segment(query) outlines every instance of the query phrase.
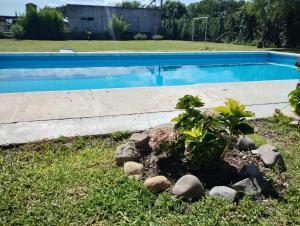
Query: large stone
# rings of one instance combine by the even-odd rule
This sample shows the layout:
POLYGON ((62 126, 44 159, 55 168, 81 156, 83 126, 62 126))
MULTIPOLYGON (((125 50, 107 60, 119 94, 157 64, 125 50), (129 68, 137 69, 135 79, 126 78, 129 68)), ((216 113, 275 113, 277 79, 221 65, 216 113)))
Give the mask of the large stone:
POLYGON ((229 187, 223 186, 215 186, 217 187, 213 187, 209 192, 209 196, 219 198, 223 198, 228 201, 232 202, 236 200, 238 192, 235 190, 229 187))
POLYGON ((132 142, 129 142, 122 144, 117 147, 116 151, 115 160, 117 165, 122 166, 125 162, 132 161, 138 161, 139 157, 140 157, 137 149, 136 148, 134 143, 132 142))
POLYGON ((256 149, 256 144, 248 137, 241 136, 238 140, 237 145, 238 149, 241 151, 248 151, 256 149))
POLYGON ((188 198, 193 200, 197 200, 204 195, 204 190, 203 186, 198 178, 192 175, 185 175, 178 180, 172 190, 172 194, 181 197, 188 198))
POLYGON ((285 169, 285 164, 283 159, 279 151, 273 146, 269 144, 265 144, 267 145, 263 145, 257 149, 258 154, 261 158, 264 164, 268 167, 272 167, 276 165, 283 169, 284 167, 285 169))
POLYGON ((171 185, 170 181, 164 176, 157 176, 149 178, 144 182, 144 186, 154 193, 161 192, 169 188, 171 185))
POLYGON ((234 186, 236 189, 244 191, 246 193, 251 194, 255 194, 266 193, 270 192, 271 186, 269 182, 264 178, 263 174, 259 171, 258 167, 253 164, 251 164, 243 166, 239 173, 240 177, 245 178, 244 180, 237 182, 234 186))
POLYGON ((256 187, 255 183, 254 183, 253 179, 249 178, 245 178, 247 179, 244 179, 234 184, 233 187, 238 190, 240 190, 248 194, 259 194, 261 191, 261 189, 256 187))
POLYGON ((148 143, 150 138, 148 134, 144 133, 133 133, 129 139, 130 140, 134 142, 137 148, 141 148, 146 149, 148 148, 148 143))
POLYGON ((124 164, 124 172, 129 175, 134 176, 138 176, 142 175, 143 171, 143 164, 138 163, 133 161, 129 161, 124 164))
POLYGON ((251 178, 249 177, 238 182, 233 185, 233 189, 234 188, 248 194, 252 195, 254 194, 269 193, 271 188, 270 184, 261 176, 257 176, 259 177, 255 177, 251 178))

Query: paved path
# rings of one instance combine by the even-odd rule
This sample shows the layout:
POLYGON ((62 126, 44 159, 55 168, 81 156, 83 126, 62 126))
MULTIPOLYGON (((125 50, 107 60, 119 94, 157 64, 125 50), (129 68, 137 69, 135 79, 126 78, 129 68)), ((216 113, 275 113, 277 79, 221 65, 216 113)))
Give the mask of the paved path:
POLYGON ((136 88, 120 89, 73 91, 0 94, 0 145, 15 143, 21 143, 50 138, 55 138, 61 136, 68 136, 102 134, 110 133, 119 130, 140 130, 161 124, 167 122, 173 117, 179 113, 174 108, 179 98, 186 94, 197 95, 201 97, 206 104, 205 107, 209 108, 221 105, 229 97, 237 99, 256 112, 256 117, 268 117, 272 115, 275 108, 284 109, 289 115, 290 111, 287 102, 287 96, 290 91, 295 88, 296 80, 282 80, 280 81, 246 82, 238 83, 207 84, 186 86, 147 88, 136 88))

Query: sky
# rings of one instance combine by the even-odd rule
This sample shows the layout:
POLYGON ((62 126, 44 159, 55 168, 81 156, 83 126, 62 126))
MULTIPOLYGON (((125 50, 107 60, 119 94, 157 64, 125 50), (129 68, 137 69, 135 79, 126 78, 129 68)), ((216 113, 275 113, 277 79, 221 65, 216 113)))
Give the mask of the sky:
MULTIPOLYGON (((42 8, 47 5, 48 6, 61 6, 67 4, 79 4, 100 5, 114 5, 118 2, 122 2, 122 0, 0 0, 0 15, 15 15, 16 11, 19 15, 20 14, 25 12, 25 4, 29 2, 36 4, 39 8, 42 8)), ((200 0, 181 0, 182 3, 188 4, 192 2, 196 2, 200 0)), ((141 0, 142 4, 148 2, 148 0, 141 0)), ((156 1, 160 3, 160 0, 156 1)))

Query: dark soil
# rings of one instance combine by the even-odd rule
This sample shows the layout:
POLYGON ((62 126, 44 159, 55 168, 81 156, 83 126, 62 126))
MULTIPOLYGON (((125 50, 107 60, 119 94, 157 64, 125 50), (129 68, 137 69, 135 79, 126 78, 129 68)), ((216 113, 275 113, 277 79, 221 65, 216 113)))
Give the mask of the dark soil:
POLYGON ((266 168, 257 155, 253 155, 250 151, 242 152, 237 149, 228 152, 224 160, 216 161, 206 165, 196 171, 190 170, 185 163, 178 159, 172 156, 168 156, 165 154, 155 155, 151 155, 144 158, 143 163, 145 167, 144 170, 146 177, 159 175, 163 175, 170 179, 171 181, 175 182, 184 175, 188 174, 192 174, 198 177, 203 184, 205 188, 209 189, 215 186, 224 185, 230 186, 239 181, 243 179, 239 175, 239 171, 243 166, 249 164, 255 164, 264 175, 271 169, 266 168))

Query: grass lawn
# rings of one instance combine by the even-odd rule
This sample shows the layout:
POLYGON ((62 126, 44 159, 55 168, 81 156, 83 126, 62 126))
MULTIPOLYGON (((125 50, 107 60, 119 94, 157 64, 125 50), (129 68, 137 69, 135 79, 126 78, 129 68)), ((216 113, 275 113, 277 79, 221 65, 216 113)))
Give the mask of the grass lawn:
MULTIPOLYGON (((197 202, 191 203, 184 202, 171 196, 169 191, 156 195, 145 189, 142 182, 129 179, 122 173, 122 169, 115 166, 113 159, 115 148, 118 143, 109 138, 94 137, 64 138, 52 141, 47 141, 8 148, 0 150, 0 225, 119 225, 258 225, 275 225, 300 224, 300 137, 299 128, 275 124, 266 120, 253 122, 259 132, 251 137, 259 144, 270 141, 280 149, 285 159, 288 171, 280 175, 288 181, 288 187, 283 190, 282 197, 278 200, 269 198, 255 199, 246 196, 237 204, 232 204, 222 200, 216 200, 206 197, 197 202)), ((267 176, 274 181, 279 179, 276 172, 270 171, 267 176)))
MULTIPOLYGON (((168 40, 160 41, 92 41, 44 41, 24 40, 0 39, 0 52, 18 52, 25 51, 23 52, 42 51, 57 51, 60 49, 68 48, 77 51, 87 52, 88 51, 201 51, 205 50, 226 51, 224 50, 233 51, 248 51, 267 50, 271 49, 259 49, 254 46, 228 44, 205 42, 177 41, 166 41, 168 40)), ((277 49, 282 51, 285 49, 277 49)))

